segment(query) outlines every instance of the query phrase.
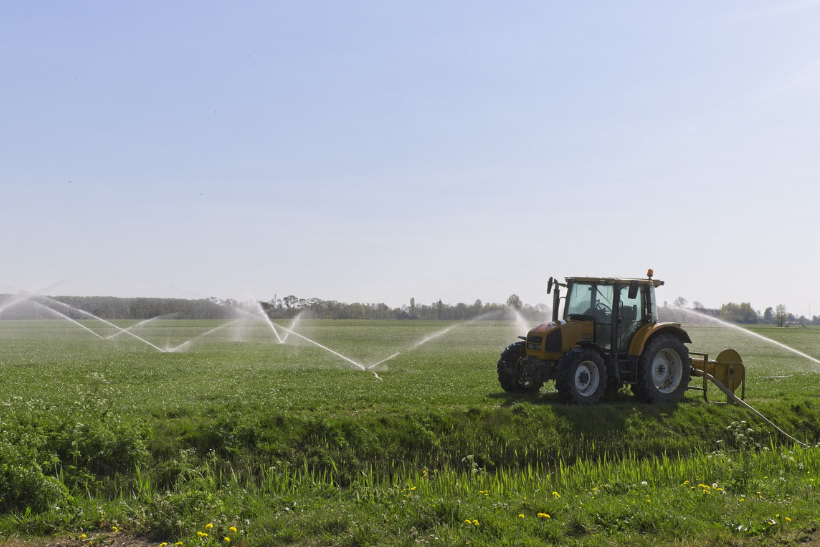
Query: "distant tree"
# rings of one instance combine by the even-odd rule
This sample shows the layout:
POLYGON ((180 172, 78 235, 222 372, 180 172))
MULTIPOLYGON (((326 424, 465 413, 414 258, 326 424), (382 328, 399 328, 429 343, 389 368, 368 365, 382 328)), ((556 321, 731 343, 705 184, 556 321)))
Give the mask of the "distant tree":
POLYGON ((738 323, 753 324, 758 323, 758 314, 752 307, 750 303, 735 304, 731 302, 723 305, 720 310, 719 315, 724 320, 738 323))
POLYGON ((511 294, 508 298, 506 302, 507 306, 508 306, 516 310, 520 310, 523 305, 520 298, 515 294, 511 294))
POLYGON ((699 311, 705 309, 705 307, 702 303, 698 301, 694 301, 693 304, 694 309, 699 311))
POLYGON ((288 295, 282 299, 284 306, 290 311, 296 308, 297 304, 299 301, 298 297, 292 295, 288 295))
POLYGON ((771 324, 774 323, 774 311, 772 307, 767 307, 764 312, 763 314, 762 321, 767 324, 771 324))
POLYGON ((784 304, 780 304, 776 306, 776 311, 775 315, 776 319, 776 325, 779 327, 783 327, 787 318, 787 308, 784 304))
POLYGON ((686 307, 688 302, 686 298, 679 296, 674 300, 673 305, 676 307, 680 308, 684 308, 686 307))
POLYGON ((415 298, 411 297, 410 302, 410 314, 411 318, 415 318, 416 316, 415 298))

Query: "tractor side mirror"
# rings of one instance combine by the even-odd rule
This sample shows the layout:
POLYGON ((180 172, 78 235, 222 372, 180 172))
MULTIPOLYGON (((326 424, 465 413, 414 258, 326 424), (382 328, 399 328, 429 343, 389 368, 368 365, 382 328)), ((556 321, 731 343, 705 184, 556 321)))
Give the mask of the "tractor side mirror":
POLYGON ((637 280, 632 280, 629 285, 628 296, 629 300, 634 300, 637 296, 639 289, 639 284, 637 280))
POLYGON ((554 281, 553 277, 550 277, 548 281, 547 292, 547 294, 551 294, 554 281))

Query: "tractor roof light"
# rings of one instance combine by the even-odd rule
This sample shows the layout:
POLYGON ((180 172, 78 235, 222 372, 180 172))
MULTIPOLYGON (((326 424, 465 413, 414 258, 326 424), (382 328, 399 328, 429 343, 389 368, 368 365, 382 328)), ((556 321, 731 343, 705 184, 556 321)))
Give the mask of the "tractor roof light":
POLYGON ((648 278, 652 278, 654 274, 653 269, 648 269, 647 274, 648 278))

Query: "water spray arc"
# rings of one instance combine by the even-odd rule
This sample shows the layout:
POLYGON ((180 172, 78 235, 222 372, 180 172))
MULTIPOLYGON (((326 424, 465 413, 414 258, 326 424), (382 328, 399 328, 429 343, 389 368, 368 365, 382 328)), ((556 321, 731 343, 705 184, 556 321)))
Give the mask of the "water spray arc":
POLYGON ((712 321, 721 325, 738 330, 746 334, 763 340, 771 344, 787 350, 811 361, 817 364, 820 364, 820 360, 815 358, 787 345, 769 338, 762 335, 729 322, 724 321, 702 313, 684 308, 681 308, 679 311, 712 321))
POLYGON ((279 334, 276 328, 270 318, 264 310, 258 300, 255 304, 257 308, 261 318, 265 320, 269 327, 273 332, 280 344, 284 343, 286 341, 279 334))
POLYGON ((358 368, 364 371, 368 369, 365 366, 345 356, 340 353, 329 348, 307 337, 280 325, 279 328, 293 335, 319 347, 333 354, 354 365, 358 368))
MULTIPOLYGON (((498 314, 498 312, 491 312, 467 321, 456 323, 433 333, 423 338, 411 346, 407 351, 411 351, 425 344, 430 341, 440 337, 463 325, 490 318, 490 317, 498 314)), ((377 366, 389 361, 403 353, 399 351, 381 360, 376 363, 365 368, 364 371, 370 371, 377 366)))
MULTIPOLYGON (((364 366, 350 358, 315 341, 303 335, 298 333, 291 329, 273 323, 258 302, 255 302, 258 308, 259 314, 252 313, 237 307, 236 310, 255 319, 260 319, 264 320, 275 335, 280 344, 286 343, 287 335, 292 335, 302 339, 333 354, 350 363, 362 370, 366 370, 364 366), (280 336, 277 329, 285 330, 286 336, 284 337, 280 336)), ((298 315, 291 326, 294 326, 299 318, 298 315)))
POLYGON ((44 309, 65 319, 73 323, 91 333, 97 337, 101 339, 105 340, 105 338, 89 328, 68 316, 57 311, 49 307, 39 303, 33 300, 32 303, 40 308, 44 309))
POLYGON ((199 335, 194 338, 183 343, 173 348, 166 350, 169 352, 176 352, 184 348, 188 347, 192 344, 197 340, 201 338, 223 329, 231 325, 240 321, 240 319, 236 319, 221 325, 209 330, 206 332, 199 335))
POLYGON ((157 316, 141 321, 114 334, 105 338, 108 340, 112 339, 124 333, 128 333, 132 329, 134 329, 144 325, 158 319, 171 317, 177 314, 169 314, 165 315, 157 316))
POLYGON ((133 333, 99 317, 89 312, 74 307, 49 297, 43 296, 39 297, 55 304, 63 306, 69 309, 87 316, 106 324, 152 347, 160 352, 165 353, 165 350, 138 336, 133 333))

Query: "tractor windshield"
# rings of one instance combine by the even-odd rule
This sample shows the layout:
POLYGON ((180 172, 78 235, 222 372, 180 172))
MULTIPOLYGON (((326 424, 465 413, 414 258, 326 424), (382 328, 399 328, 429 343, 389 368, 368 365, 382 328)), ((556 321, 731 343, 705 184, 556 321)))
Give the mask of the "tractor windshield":
POLYGON ((613 299, 613 287, 609 285, 601 285, 582 283, 574 283, 568 295, 566 306, 566 315, 588 315, 596 318, 605 316, 610 318, 613 299))
POLYGON ((592 283, 574 283, 569 291, 565 308, 565 319, 572 315, 584 316, 584 319, 590 319, 595 321, 595 343, 604 348, 609 348, 612 319, 612 307, 614 299, 613 285, 600 285, 592 283))

